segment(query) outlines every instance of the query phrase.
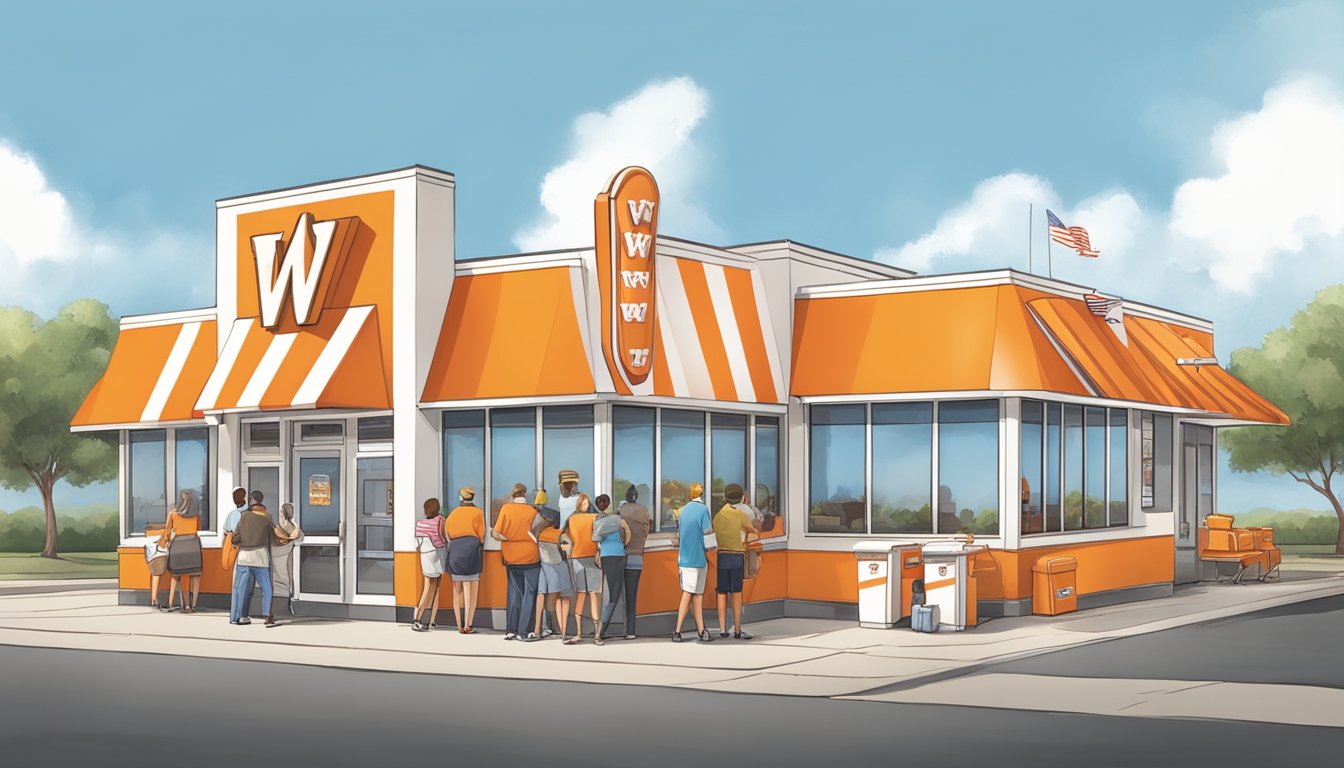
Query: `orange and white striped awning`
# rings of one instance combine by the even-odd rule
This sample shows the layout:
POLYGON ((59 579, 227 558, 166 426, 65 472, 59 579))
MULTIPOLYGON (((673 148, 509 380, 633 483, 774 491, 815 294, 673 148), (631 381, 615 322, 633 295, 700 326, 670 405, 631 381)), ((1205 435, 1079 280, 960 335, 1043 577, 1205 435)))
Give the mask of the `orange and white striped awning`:
POLYGON ((782 366, 760 276, 753 270, 676 257, 659 257, 657 276, 657 331, 653 378, 655 395, 732 402, 782 403, 786 394, 783 382, 782 366))
POLYGON ((328 310, 317 325, 282 334, 262 327, 257 318, 240 318, 233 323, 218 360, 195 406, 201 412, 212 412, 323 408, 383 409, 390 408, 389 387, 380 340, 376 309, 371 306, 359 306, 341 310, 328 310))
POLYGON ((213 319, 122 328, 105 372, 86 397, 70 424, 73 431, 86 431, 192 421, 202 417, 193 407, 215 360, 216 324, 213 319))

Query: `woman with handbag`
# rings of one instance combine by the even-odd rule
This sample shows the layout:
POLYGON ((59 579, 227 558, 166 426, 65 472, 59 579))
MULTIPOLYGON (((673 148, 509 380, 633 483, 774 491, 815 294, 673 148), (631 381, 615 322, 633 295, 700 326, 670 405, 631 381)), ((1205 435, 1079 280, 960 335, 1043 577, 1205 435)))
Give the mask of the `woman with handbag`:
POLYGON ((164 610, 171 611, 176 591, 180 584, 182 594, 182 608, 184 613, 195 613, 198 599, 202 569, 202 552, 199 532, 201 523, 198 494, 192 488, 180 491, 178 505, 169 513, 160 542, 168 548, 167 570, 170 575, 170 596, 164 610))
POLYGON ((468 486, 459 489, 460 504, 448 516, 444 524, 445 536, 448 542, 447 565, 453 588, 453 606, 459 634, 472 634, 482 567, 482 552, 485 533, 484 515, 482 509, 474 504, 474 489, 468 486))

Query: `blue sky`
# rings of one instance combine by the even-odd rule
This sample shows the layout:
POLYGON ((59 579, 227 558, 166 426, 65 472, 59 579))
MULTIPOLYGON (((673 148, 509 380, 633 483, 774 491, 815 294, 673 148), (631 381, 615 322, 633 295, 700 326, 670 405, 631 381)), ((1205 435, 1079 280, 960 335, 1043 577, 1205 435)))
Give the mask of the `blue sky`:
MULTIPOLYGON (((1344 97, 1344 7, 1337 3, 1222 2, 733 4, 399 4, 389 9, 362 3, 10 3, 0 34, 0 224, 0 301, 48 311, 91 290, 120 314, 213 305, 213 201, 220 197, 421 163, 454 171, 458 180, 458 251, 465 258, 539 245, 581 245, 571 203, 582 209, 617 162, 649 163, 665 188, 665 232, 725 243, 787 238, 933 272, 1026 265, 1026 203, 1045 206, 1090 229, 1103 258, 1090 262, 1055 252, 1055 276, 1210 318, 1218 325, 1220 357, 1284 323, 1322 285, 1344 281, 1340 215, 1334 211, 1344 97)), ((1227 506, 1320 506, 1314 495, 1285 481, 1225 476, 1222 497, 1227 506)), ((1038 222, 1034 253, 1046 250, 1038 222)))

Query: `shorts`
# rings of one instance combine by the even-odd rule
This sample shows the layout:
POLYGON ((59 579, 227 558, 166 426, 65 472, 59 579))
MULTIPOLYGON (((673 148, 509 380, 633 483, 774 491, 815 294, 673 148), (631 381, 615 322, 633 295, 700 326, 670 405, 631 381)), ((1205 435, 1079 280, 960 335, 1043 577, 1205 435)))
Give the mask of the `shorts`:
POLYGON ((538 586, 538 594, 561 594, 566 597, 572 597, 575 592, 568 563, 562 561, 558 563, 542 563, 538 586))
POLYGON ((722 594, 737 594, 742 592, 745 566, 745 559, 743 553, 721 551, 718 555, 717 562, 717 593, 722 594))
POLYGON ((434 548, 429 551, 420 553, 421 570, 424 577, 429 578, 438 578, 442 576, 444 572, 445 549, 441 548, 434 548))
POLYGON ((707 568, 703 567, 694 568, 690 567, 679 567, 678 571, 681 591, 697 595, 701 595, 705 591, 707 568))
POLYGON ((576 592, 599 593, 602 591, 601 571, 594 557, 570 559, 570 565, 573 579, 571 584, 576 592))
POLYGON ((166 571, 168 557, 164 555, 152 559, 148 561, 148 565, 149 573, 154 576, 162 576, 166 571))

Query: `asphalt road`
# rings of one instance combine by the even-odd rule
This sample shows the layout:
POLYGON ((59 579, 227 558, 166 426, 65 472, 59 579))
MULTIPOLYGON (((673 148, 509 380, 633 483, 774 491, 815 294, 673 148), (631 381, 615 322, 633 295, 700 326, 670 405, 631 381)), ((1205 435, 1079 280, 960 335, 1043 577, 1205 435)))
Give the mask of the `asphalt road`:
POLYGON ((1208 623, 1115 640, 989 667, 987 672, 1111 678, 1141 678, 1259 683, 1279 683, 1344 688, 1344 595, 1285 606, 1208 623))

